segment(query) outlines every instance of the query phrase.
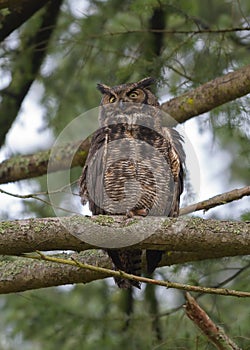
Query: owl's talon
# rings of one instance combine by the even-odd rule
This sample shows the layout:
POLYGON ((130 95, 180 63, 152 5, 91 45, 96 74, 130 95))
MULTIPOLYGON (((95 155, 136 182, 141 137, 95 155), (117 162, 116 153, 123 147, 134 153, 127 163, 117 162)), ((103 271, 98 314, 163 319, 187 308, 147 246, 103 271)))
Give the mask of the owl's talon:
POLYGON ((133 218, 135 216, 139 216, 146 217, 148 215, 149 211, 148 207, 143 209, 139 209, 129 210, 126 211, 126 218, 133 218))
POLYGON ((126 213, 126 217, 127 219, 132 218, 133 218, 134 214, 135 213, 131 210, 127 210, 126 213))
POLYGON ((149 211, 149 209, 147 208, 143 209, 140 209, 136 211, 136 215, 137 215, 145 217, 148 215, 149 211))

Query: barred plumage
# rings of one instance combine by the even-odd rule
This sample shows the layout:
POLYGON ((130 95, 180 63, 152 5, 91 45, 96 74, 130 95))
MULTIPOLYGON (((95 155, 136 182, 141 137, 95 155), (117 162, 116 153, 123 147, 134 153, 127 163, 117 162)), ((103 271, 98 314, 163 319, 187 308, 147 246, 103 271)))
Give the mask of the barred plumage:
MULTIPOLYGON (((183 165, 185 157, 181 143, 182 139, 178 132, 172 129, 161 126, 161 113, 158 101, 154 94, 150 91, 149 87, 153 82, 153 78, 146 78, 138 82, 111 87, 98 83, 98 88, 103 94, 100 110, 99 119, 100 128, 93 135, 88 156, 80 181, 80 194, 83 204, 89 202, 90 209, 94 215, 102 214, 131 216, 136 215, 145 216, 149 215, 160 216, 177 216, 179 212, 179 204, 180 196, 183 190, 183 165)), ((106 249, 116 269, 123 270, 129 273, 140 274, 141 264, 141 250, 116 250, 106 249)), ((148 273, 152 273, 157 266, 162 256, 161 251, 150 250, 146 252, 148 273)), ((139 283, 118 278, 116 282, 120 288, 128 288, 132 286, 140 287, 139 283)))

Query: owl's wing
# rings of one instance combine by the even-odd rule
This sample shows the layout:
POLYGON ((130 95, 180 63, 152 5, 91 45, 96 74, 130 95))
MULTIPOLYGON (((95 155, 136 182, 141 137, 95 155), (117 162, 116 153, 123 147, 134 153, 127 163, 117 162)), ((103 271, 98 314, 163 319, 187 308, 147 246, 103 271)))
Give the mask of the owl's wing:
MULTIPOLYGON (((169 217, 174 217, 178 216, 179 212, 180 196, 183 191, 183 185, 185 158, 185 154, 182 145, 183 140, 180 134, 176 130, 165 127, 163 129, 163 135, 165 139, 169 142, 169 147, 166 148, 166 152, 165 156, 168 161, 170 168, 174 181, 173 195, 172 204, 170 211, 168 214, 169 217)), ((146 250, 147 270, 148 274, 152 274, 155 269, 158 265, 161 259, 164 252, 157 250, 146 250)))
POLYGON ((168 150, 168 156, 170 167, 174 181, 174 190, 173 203, 172 208, 168 216, 178 216, 179 212, 179 208, 180 196, 183 191, 184 173, 185 157, 185 153, 182 145, 183 139, 181 135, 175 130, 171 128, 164 127, 163 132, 165 137, 170 143, 170 147, 168 150))
POLYGON ((82 174, 79 180, 80 193, 81 201, 83 205, 89 202, 90 209, 93 215, 104 214, 100 208, 97 203, 102 203, 103 185, 102 178, 103 180, 102 168, 103 170, 103 162, 105 162, 105 152, 108 136, 108 132, 107 128, 100 128, 93 134, 89 151, 88 156, 83 169, 82 174))

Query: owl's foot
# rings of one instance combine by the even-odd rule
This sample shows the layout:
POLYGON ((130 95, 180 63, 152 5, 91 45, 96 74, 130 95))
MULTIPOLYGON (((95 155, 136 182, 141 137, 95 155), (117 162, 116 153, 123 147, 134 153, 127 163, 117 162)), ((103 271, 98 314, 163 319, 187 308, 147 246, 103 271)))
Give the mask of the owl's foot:
POLYGON ((133 218, 135 216, 139 216, 146 217, 148 214, 149 210, 147 209, 133 209, 131 210, 127 210, 126 214, 126 218, 133 218))

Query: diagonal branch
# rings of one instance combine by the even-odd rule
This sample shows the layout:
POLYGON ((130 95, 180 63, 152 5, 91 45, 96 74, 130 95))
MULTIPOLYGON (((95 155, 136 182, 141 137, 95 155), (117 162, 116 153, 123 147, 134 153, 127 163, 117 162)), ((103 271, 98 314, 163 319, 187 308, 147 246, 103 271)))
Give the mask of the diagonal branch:
POLYGON ((1 95, 0 116, 1 114, 0 125, 0 146, 4 144, 5 137, 17 115, 21 105, 38 73, 45 56, 47 52, 48 44, 54 30, 55 24, 57 20, 62 0, 55 0, 48 3, 48 5, 43 9, 44 11, 41 15, 40 21, 41 23, 37 29, 37 30, 25 36, 21 39, 23 48, 22 53, 16 52, 16 56, 13 65, 11 83, 5 88, 0 91, 1 95))
POLYGON ((250 186, 246 186, 244 187, 239 189, 235 189, 213 197, 209 199, 193 204, 181 209, 180 211, 180 215, 184 215, 197 211, 202 210, 206 211, 217 206, 226 204, 236 200, 238 200, 244 197, 245 196, 249 196, 250 194, 250 186))
POLYGON ((226 334, 223 329, 215 324, 214 323, 207 314, 198 304, 194 298, 188 293, 186 293, 186 304, 185 306, 186 314, 206 336, 213 345, 219 350, 241 350, 226 334))
MULTIPOLYGON (((3 161, 0 165, 0 184, 26 179, 32 178, 46 174, 48 170, 47 168, 50 157, 50 150, 38 152, 32 155, 21 155, 15 156, 7 160, 3 161)), ((65 146, 58 147, 56 154, 57 156, 50 163, 50 171, 53 172, 68 169, 71 167, 79 166, 83 166, 86 160, 88 152, 90 145, 90 141, 91 137, 89 137, 82 142, 74 142, 63 145, 65 146)))
POLYGON ((0 0, 0 19, 1 23, 0 30, 0 42, 4 40, 9 34, 19 27, 25 22, 36 12, 44 6, 49 0, 27 0, 23 1, 17 0, 13 1, 0 0))
MULTIPOLYGON (((89 283, 96 280, 106 278, 117 273, 112 270, 111 262, 107 254, 99 250, 94 251, 86 251, 78 253, 49 255, 48 259, 41 259, 37 260, 20 257, 5 260, 2 258, 0 262, 0 294, 4 294, 54 286, 76 283, 89 283), (91 269, 83 268, 79 266, 85 263, 85 267, 91 265, 91 269), (65 259, 67 263, 65 265, 65 259)), ((192 252, 192 259, 190 254, 182 253, 176 255, 174 252, 169 255, 166 254, 162 261, 160 266, 166 265, 170 266, 176 263, 183 263, 198 260, 204 260, 204 255, 200 255, 192 252)), ((234 292, 230 293, 236 296, 248 297, 250 294, 247 292, 234 292)), ((221 288, 223 294, 229 295, 225 289, 221 288)), ((175 283, 175 287, 181 287, 181 286, 175 283)), ((146 265, 145 258, 142 266, 146 265)), ((196 292, 201 291, 197 288, 196 292)), ((212 288, 215 290, 218 288, 212 288)))
POLYGON ((162 108, 165 112, 170 114, 177 122, 182 123, 196 116, 209 111, 223 104, 234 100, 250 93, 250 87, 249 83, 250 77, 250 64, 235 71, 210 81, 178 97, 172 99, 162 104, 162 108))
MULTIPOLYGON (((203 201, 189 205, 180 209, 180 216, 195 212, 201 210, 206 211, 217 206, 223 205, 250 195, 250 186, 246 186, 239 189, 235 189, 215 196, 203 201)), ((0 192, 7 195, 21 199, 34 199, 42 202, 55 208, 55 206, 51 204, 49 200, 46 200, 40 197, 46 195, 54 193, 52 192, 45 192, 31 193, 22 195, 15 193, 15 194, 0 188, 0 192)), ((68 186, 66 186, 59 189, 55 191, 55 192, 59 193, 64 191, 68 186)), ((64 208, 63 210, 72 214, 77 214, 71 211, 64 208)))
POLYGON ((222 288, 218 288, 199 286, 194 286, 180 283, 165 281, 158 280, 146 277, 130 274, 120 270, 118 271, 105 268, 85 263, 79 261, 75 258, 71 256, 71 259, 64 259, 56 257, 49 256, 37 251, 35 255, 28 255, 24 254, 23 257, 29 258, 35 260, 41 260, 59 264, 75 266, 85 270, 89 270, 95 272, 114 277, 121 277, 130 280, 152 284, 165 287, 189 291, 196 292, 229 296, 246 297, 250 297, 250 292, 245 292, 233 290, 222 288))
MULTIPOLYGON (((206 83, 199 87, 162 104, 163 110, 169 114, 180 123, 184 122, 189 119, 205 112, 207 112, 225 103, 250 93, 250 65, 247 66, 206 83)), ((0 184, 16 181, 33 177, 40 176, 47 173, 47 168, 50 151, 45 151, 34 155, 18 156, 5 161, 0 164, 0 184)), ((51 171, 55 171, 68 169, 68 162, 61 161, 68 158, 68 152, 75 152, 75 144, 73 141, 72 144, 68 144, 64 147, 58 148, 60 162, 55 160, 55 165, 51 171)), ((74 160, 70 166, 84 165, 90 144, 88 137, 82 144, 78 152, 76 152, 74 160)))

